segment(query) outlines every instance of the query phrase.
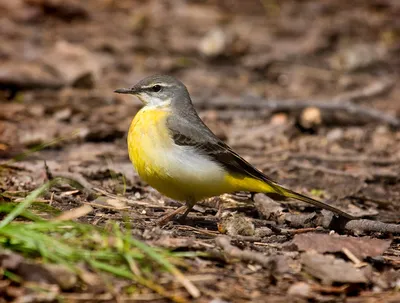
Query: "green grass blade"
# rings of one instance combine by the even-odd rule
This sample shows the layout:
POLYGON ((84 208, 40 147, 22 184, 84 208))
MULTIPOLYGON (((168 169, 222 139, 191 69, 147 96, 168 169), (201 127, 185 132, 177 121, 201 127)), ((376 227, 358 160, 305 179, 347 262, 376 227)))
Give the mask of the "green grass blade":
POLYGON ((172 264, 163 256, 159 254, 156 250, 142 242, 132 238, 130 240, 133 244, 144 252, 150 257, 161 265, 165 267, 169 272, 173 274, 176 278, 186 289, 194 298, 200 297, 200 292, 189 280, 185 278, 183 274, 172 264))
POLYGON ((0 222, 0 229, 6 226, 11 222, 17 217, 28 207, 44 192, 50 187, 50 182, 47 182, 40 187, 31 192, 26 198, 23 202, 22 202, 10 213, 0 222))

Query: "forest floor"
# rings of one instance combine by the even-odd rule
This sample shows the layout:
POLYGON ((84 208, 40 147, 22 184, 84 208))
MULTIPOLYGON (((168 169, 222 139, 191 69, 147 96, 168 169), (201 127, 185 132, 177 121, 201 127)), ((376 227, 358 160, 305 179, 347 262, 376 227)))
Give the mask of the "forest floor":
POLYGON ((215 302, 309 302, 400 302, 400 173, 400 73, 400 4, 391 0, 355 1, 332 0, 322 1, 164 1, 98 0, 76 1, 37 0, 0 1, 0 212, 11 222, 0 224, 0 243, 5 249, 0 252, 0 302, 50 302, 60 300, 71 302, 134 302, 138 301, 215 302), (362 220, 344 221, 314 207, 293 201, 276 202, 260 194, 251 199, 247 194, 225 195, 200 202, 184 224, 175 221, 159 227, 157 219, 181 205, 163 196, 140 180, 129 161, 126 144, 126 134, 132 119, 141 106, 139 100, 112 93, 117 88, 130 87, 145 76, 161 73, 174 75, 187 85, 200 116, 214 132, 247 160, 272 178, 296 191, 328 202, 362 220), (48 267, 47 263, 61 263, 63 258, 74 265, 72 272, 62 266, 48 267), (61 254, 59 247, 74 249, 79 246, 68 255, 61 254), (84 255, 85 265, 75 257, 80 254, 84 255), (33 192, 45 183, 49 188, 33 192), (26 207, 16 214, 14 206, 26 207))

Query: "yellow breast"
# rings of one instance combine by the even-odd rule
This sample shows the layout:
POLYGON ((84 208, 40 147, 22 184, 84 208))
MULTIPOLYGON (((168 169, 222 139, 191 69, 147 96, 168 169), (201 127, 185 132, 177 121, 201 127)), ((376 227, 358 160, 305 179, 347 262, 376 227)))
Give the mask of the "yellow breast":
POLYGON ((164 110, 147 110, 143 107, 136 115, 131 124, 128 135, 128 150, 130 158, 136 170, 142 179, 151 185, 155 182, 152 180, 163 179, 164 173, 162 157, 161 151, 168 151, 173 143, 165 127, 166 119, 168 112, 164 110))

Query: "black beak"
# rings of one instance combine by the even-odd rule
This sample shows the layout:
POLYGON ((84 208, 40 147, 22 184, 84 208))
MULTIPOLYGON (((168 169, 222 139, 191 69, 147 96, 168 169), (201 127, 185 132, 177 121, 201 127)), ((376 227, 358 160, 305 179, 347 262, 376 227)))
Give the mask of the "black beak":
POLYGON ((120 88, 122 89, 118 89, 114 90, 115 93, 126 94, 135 94, 137 91, 131 88, 120 88))

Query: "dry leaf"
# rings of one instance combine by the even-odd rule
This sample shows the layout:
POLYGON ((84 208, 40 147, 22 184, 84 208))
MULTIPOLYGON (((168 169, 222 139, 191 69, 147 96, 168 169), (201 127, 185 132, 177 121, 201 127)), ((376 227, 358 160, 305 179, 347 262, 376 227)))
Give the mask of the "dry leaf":
POLYGON ((345 247, 358 258, 363 259, 367 257, 375 257, 381 255, 384 251, 390 247, 391 240, 375 239, 364 237, 360 238, 325 234, 307 233, 309 234, 301 234, 295 235, 293 242, 298 248, 298 249, 303 251, 314 250, 320 253, 328 253, 341 252, 345 247))

